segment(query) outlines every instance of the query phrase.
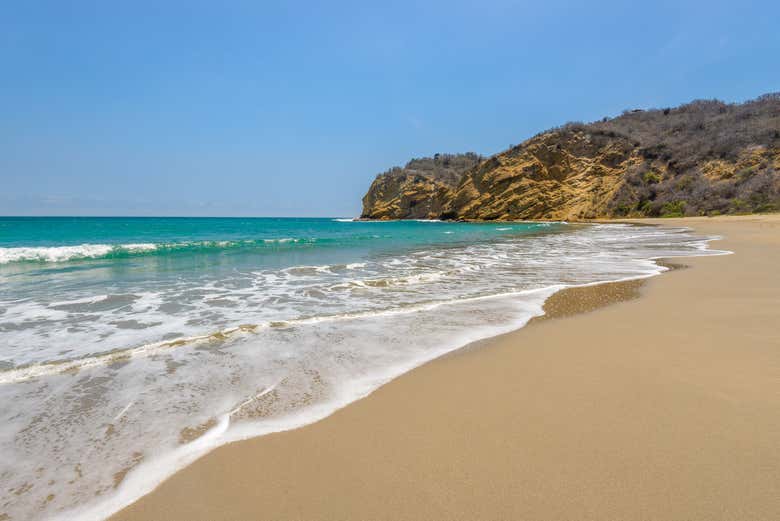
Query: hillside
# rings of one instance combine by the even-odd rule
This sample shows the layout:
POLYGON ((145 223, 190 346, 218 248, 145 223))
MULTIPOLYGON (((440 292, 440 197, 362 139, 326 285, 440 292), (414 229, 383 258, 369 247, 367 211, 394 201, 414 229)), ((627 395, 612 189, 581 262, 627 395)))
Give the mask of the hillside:
POLYGON ((397 167, 377 177, 364 198, 362 217, 376 219, 432 218, 501 220, 522 219, 585 219, 601 217, 707 215, 780 210, 780 94, 770 94, 742 104, 728 104, 718 101, 695 101, 676 108, 627 111, 621 116, 588 124, 572 123, 545 132, 483 161, 476 155, 437 155, 434 159, 413 160, 402 169, 397 167))

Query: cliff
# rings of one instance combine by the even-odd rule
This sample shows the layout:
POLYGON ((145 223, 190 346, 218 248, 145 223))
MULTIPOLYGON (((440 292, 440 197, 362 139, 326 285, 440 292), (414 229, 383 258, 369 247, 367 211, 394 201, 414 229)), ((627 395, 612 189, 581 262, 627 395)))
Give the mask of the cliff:
POLYGON ((378 219, 423 219, 438 218, 444 210, 444 205, 452 199, 453 192, 465 171, 479 164, 483 158, 473 153, 464 154, 437 154, 432 158, 412 159, 403 168, 395 167, 378 176, 363 199, 363 218, 378 219))
MULTIPOLYGON (((519 145, 479 162, 474 154, 468 155, 476 162, 460 161, 443 175, 415 168, 413 160, 403 169, 393 169, 377 177, 363 201, 363 217, 379 219, 431 218, 495 220, 532 219, 584 219, 602 217, 704 215, 780 210, 780 94, 770 94, 742 104, 727 104, 717 101, 697 101, 675 108, 627 111, 621 116, 588 124, 573 123, 539 134, 519 145)), ((419 161, 437 162, 436 158, 419 161)), ((436 156, 454 158, 467 156, 436 156)))

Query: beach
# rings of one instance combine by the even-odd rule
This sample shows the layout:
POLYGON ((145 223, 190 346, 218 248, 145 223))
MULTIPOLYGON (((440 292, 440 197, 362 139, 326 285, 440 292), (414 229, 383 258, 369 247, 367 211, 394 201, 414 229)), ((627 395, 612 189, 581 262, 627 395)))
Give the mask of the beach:
POLYGON ((707 244, 714 238, 683 227, 636 226, 625 223, 396 221, 381 222, 334 218, 266 218, 0 217, 0 228, 11 229, 0 245, 1 320, 0 329, 0 439, 0 515, 15 519, 103 519, 144 496, 170 476, 221 445, 314 424, 417 367, 477 342, 520 329, 530 321, 590 309, 594 295, 588 288, 608 282, 626 282, 599 288, 597 300, 602 300, 606 288, 618 288, 615 298, 632 297, 639 282, 668 269, 651 259, 723 255, 707 244))
POLYGON ((0 521, 484 521, 742 521, 780 521, 780 97, 778 72, 780 1, 702 6, 519 3, 218 3, 155 4, 42 1, 7 3, 0 26, 3 84, 0 99, 0 318, 0 521), (604 78, 571 87, 571 77, 604 78))
POLYGON ((547 301, 552 318, 536 320, 525 328, 480 342, 420 366, 315 424, 219 447, 169 478, 152 492, 113 516, 113 520, 276 519, 637 519, 780 519, 780 334, 780 215, 756 216, 649 220, 641 223, 691 227, 698 233, 724 236, 710 247, 734 251, 733 255, 673 259, 679 269, 646 280, 565 290, 547 301))

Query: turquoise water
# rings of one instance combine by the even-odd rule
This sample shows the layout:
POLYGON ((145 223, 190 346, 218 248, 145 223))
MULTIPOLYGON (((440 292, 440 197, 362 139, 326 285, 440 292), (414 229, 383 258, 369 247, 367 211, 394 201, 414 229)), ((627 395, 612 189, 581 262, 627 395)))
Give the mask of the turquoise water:
POLYGON ((331 218, 164 218, 86 217, 0 217, 0 264, 21 261, 60 261, 96 258, 113 259, 143 256, 166 256, 176 259, 207 254, 252 257, 253 262, 266 262, 276 265, 292 262, 300 255, 311 256, 327 255, 339 259, 348 259, 373 253, 398 251, 417 245, 468 242, 521 233, 528 233, 550 227, 546 224, 520 223, 502 225, 420 221, 365 222, 331 218), (81 247, 67 252, 56 248, 81 247))
MULTIPOLYGON (((490 225, 409 221, 381 222, 357 222, 328 218, 132 218, 0 217, 0 274, 23 273, 41 275, 78 271, 81 276, 72 280, 94 285, 93 275, 107 283, 120 282, 124 279, 168 279, 172 277, 208 274, 214 276, 235 270, 272 268, 277 269, 299 265, 316 265, 359 262, 378 256, 388 256, 426 245, 443 247, 537 232, 550 226, 534 224, 490 225), (110 266, 109 280, 104 276, 110 266)), ((72 291, 78 288, 68 287, 62 291, 72 291)))
POLYGON ((553 223, 354 222, 346 219, 216 218, 0 218, 0 428, 0 511, 17 520, 48 517, 100 519, 147 491, 167 475, 216 446, 234 440, 296 427, 322 418, 420 364, 473 341, 521 327, 532 317, 541 314, 545 298, 566 286, 655 275, 663 271, 652 258, 708 254, 706 239, 683 229, 553 223), (194 440, 181 434, 208 424, 202 436, 194 440), (130 469, 126 479, 115 489, 114 476, 130 469))
POLYGON ((332 218, 230 218, 0 217, 0 280, 3 284, 0 312, 6 321, 0 328, 7 345, 0 353, 0 368, 78 358, 174 338, 208 334, 247 322, 260 323, 383 308, 419 301, 388 290, 362 296, 350 291, 339 291, 338 283, 352 284, 363 279, 370 281, 416 276, 429 277, 439 274, 417 258, 399 262, 417 250, 445 251, 522 236, 567 229, 565 225, 524 223, 491 225, 421 221, 363 222, 332 218), (55 333, 60 341, 53 347, 50 340, 55 333))

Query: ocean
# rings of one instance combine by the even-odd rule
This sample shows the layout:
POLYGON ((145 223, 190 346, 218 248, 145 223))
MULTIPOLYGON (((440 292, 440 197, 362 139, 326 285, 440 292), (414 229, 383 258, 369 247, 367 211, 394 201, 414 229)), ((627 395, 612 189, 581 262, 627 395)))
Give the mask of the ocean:
POLYGON ((0 226, 0 512, 11 519, 101 519, 145 493, 177 469, 225 442, 298 427, 321 419, 403 373, 473 341, 517 329, 541 313, 545 298, 565 287, 653 276, 665 270, 653 258, 720 253, 707 248, 708 237, 696 236, 686 229, 610 224, 530 223, 463 223, 428 221, 364 222, 332 218, 125 218, 1 217, 0 226))

